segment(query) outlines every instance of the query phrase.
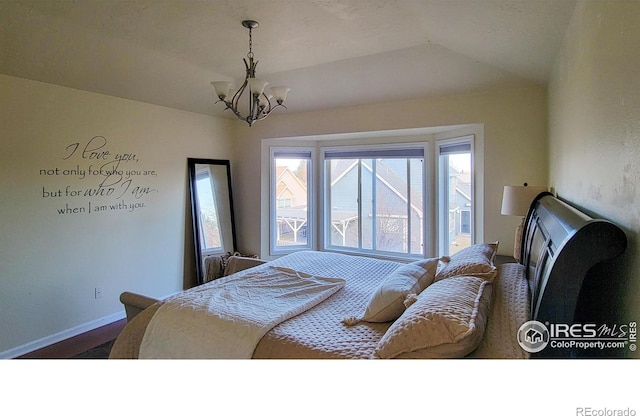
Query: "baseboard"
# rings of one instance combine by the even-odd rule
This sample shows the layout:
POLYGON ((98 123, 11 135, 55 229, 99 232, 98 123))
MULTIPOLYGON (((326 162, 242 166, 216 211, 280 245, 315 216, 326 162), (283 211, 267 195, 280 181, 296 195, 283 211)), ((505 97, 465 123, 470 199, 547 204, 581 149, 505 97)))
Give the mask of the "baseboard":
POLYGON ((0 352, 0 359, 9 359, 16 358, 67 339, 84 333, 123 319, 126 317, 124 310, 117 313, 74 327, 28 343, 5 351, 0 352))

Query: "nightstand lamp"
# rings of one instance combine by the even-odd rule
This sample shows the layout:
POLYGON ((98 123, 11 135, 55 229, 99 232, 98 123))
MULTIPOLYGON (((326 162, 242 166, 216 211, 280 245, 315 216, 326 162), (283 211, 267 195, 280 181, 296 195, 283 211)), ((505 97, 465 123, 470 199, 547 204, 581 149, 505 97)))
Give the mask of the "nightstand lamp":
POLYGON ((522 186, 504 186, 501 213, 502 215, 519 216, 523 218, 516 229, 514 244, 514 251, 513 256, 516 261, 520 262, 521 243, 525 219, 531 204, 535 197, 541 193, 547 191, 549 187, 541 186, 530 186, 526 183, 522 186))

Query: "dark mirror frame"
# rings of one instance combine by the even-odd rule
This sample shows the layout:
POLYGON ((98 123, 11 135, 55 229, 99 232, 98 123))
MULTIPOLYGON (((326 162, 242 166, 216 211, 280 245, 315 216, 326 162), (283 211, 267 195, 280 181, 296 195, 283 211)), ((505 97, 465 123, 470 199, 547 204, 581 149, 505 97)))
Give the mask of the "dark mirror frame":
MULTIPOLYGON (((196 165, 204 164, 207 165, 221 165, 225 167, 226 177, 226 182, 228 187, 229 203, 228 209, 232 238, 232 247, 223 247, 224 254, 228 252, 234 253, 236 250, 236 235, 232 193, 231 182, 230 161, 228 160, 189 158, 187 160, 190 191, 194 242, 196 279, 196 283, 201 284, 205 282, 203 259, 201 243, 201 225, 199 222, 201 218, 199 204, 196 182, 196 165)), ((220 218, 220 222, 228 220, 220 218)), ((219 206, 217 211, 220 212, 219 206)))

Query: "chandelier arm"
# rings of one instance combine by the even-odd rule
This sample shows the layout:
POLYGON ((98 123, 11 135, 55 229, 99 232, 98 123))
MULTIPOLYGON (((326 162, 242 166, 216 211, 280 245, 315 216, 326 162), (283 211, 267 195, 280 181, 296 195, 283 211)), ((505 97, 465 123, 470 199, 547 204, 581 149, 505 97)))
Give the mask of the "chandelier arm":
POLYGON ((245 117, 238 111, 227 102, 225 102, 227 109, 231 110, 236 116, 240 120, 247 122, 251 127, 256 121, 260 121, 266 119, 276 108, 280 107, 287 108, 285 105, 281 104, 272 105, 272 104, 269 100, 269 106, 264 110, 258 113, 254 119, 250 116, 245 117))
MULTIPOLYGON (((271 111, 264 113, 262 113, 260 117, 255 120, 255 121, 259 121, 263 120, 268 117, 271 113, 273 111, 269 110, 271 111)), ((276 108, 278 106, 274 107, 273 106, 272 110, 276 108)))
POLYGON ((225 102, 225 103, 227 107, 225 110, 228 109, 232 111, 236 116, 237 118, 241 120, 245 120, 243 116, 234 108, 227 102, 225 102))
POLYGON ((231 101, 231 103, 233 107, 236 112, 238 111, 238 106, 240 98, 244 92, 248 85, 248 81, 245 79, 244 83, 241 86, 236 92, 233 97, 231 101))
POLYGON ((262 113, 266 113, 268 115, 272 110, 272 105, 271 101, 267 95, 266 94, 266 93, 261 94, 264 96, 266 100, 268 105, 263 108, 262 113))
POLYGON ((268 94, 264 92, 259 96, 260 98, 264 97, 264 98, 267 103, 268 104, 260 108, 260 101, 258 98, 258 109, 260 110, 260 114, 267 112, 265 113, 267 113, 271 111, 271 101, 267 95, 268 94))
POLYGON ((251 125, 257 121, 265 119, 271 112, 276 106, 272 106, 271 102, 265 93, 260 94, 265 97, 267 101, 268 105, 264 107, 260 107, 258 99, 259 95, 252 96, 253 100, 254 100, 251 115, 245 120, 251 125))
POLYGON ((256 115, 257 101, 253 95, 250 90, 249 95, 249 112, 247 117, 247 121, 251 120, 251 121, 250 125, 256 119, 256 115))
POLYGON ((245 79, 251 78, 255 77, 255 65, 253 61, 253 58, 249 58, 249 62, 247 62, 247 58, 243 58, 243 61, 245 65, 245 70, 246 72, 245 79))
POLYGON ((226 105, 226 108, 222 111, 230 110, 235 114, 238 119, 243 120, 244 120, 244 118, 234 107, 231 103, 230 101, 219 100, 215 103, 222 102, 226 105))
POLYGON ((269 104, 268 108, 264 112, 263 110, 262 115, 255 121, 259 121, 264 119, 268 117, 273 111, 274 110, 279 107, 287 108, 285 105, 281 104, 277 104, 273 105, 270 100, 268 100, 269 104))

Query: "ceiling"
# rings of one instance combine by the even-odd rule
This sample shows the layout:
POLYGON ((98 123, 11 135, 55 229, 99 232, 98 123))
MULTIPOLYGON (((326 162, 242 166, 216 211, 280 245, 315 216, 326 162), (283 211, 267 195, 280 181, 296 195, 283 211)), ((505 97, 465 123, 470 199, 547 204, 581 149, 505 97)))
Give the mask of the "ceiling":
POLYGON ((574 0, 205 0, 54 0, 44 1, 0 0, 0 73, 209 115, 222 115, 222 104, 216 104, 210 80, 239 80, 244 77, 243 59, 248 51, 248 31, 240 23, 246 19, 257 20, 261 25, 253 31, 253 51, 258 62, 257 75, 275 85, 291 86, 286 111, 292 112, 525 85, 533 83, 545 85, 575 6, 574 0))

